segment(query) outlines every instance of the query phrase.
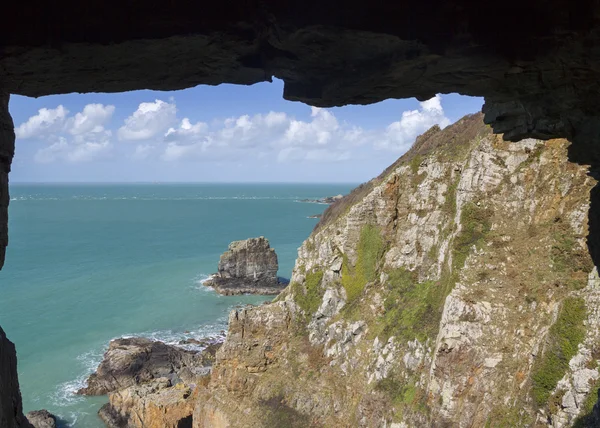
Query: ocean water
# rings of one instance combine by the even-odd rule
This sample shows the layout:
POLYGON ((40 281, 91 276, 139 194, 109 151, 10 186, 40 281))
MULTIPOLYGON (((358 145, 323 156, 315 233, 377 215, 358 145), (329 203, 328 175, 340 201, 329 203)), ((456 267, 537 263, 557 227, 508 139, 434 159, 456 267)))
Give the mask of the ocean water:
POLYGON ((317 220, 306 217, 324 211, 325 205, 299 202, 300 199, 324 197, 348 192, 354 185, 187 184, 85 185, 49 185, 11 185, 10 242, 5 268, 0 273, 0 324, 17 347, 19 376, 25 411, 46 408, 61 418, 61 426, 93 428, 104 426, 95 414, 107 397, 81 397, 73 394, 98 364, 110 340, 124 335, 141 335, 176 344, 182 338, 211 336, 225 330, 228 312, 238 305, 260 303, 271 298, 262 296, 219 296, 199 282, 216 270, 219 257, 230 241, 265 235, 279 255, 280 276, 290 278, 298 247, 309 235, 317 220))

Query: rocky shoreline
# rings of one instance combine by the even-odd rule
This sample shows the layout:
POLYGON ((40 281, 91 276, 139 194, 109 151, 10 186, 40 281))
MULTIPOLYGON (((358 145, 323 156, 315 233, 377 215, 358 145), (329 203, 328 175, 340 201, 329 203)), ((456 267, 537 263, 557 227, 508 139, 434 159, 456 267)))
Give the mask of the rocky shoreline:
POLYGON ((289 283, 277 276, 278 266, 278 257, 267 239, 261 236, 257 238, 251 238, 230 243, 227 251, 221 255, 217 272, 204 281, 203 285, 211 287, 217 292, 224 295, 256 294, 263 295, 278 295, 289 283))
POLYGON ((97 413, 109 428, 135 427, 154 428, 172 428, 191 427, 191 419, 194 408, 196 391, 199 386, 207 383, 218 350, 222 345, 222 338, 193 339, 182 341, 182 345, 192 344, 205 347, 202 351, 193 351, 161 342, 139 337, 112 340, 97 370, 88 378, 86 387, 79 390, 77 394, 90 396, 108 395, 109 401, 97 413))
POLYGON ((213 288, 218 294, 229 296, 246 294, 269 295, 277 295, 282 292, 289 283, 289 281, 283 278, 278 278, 278 282, 274 285, 256 285, 243 279, 237 280, 224 280, 217 275, 219 274, 214 274, 202 282, 203 285, 213 288))

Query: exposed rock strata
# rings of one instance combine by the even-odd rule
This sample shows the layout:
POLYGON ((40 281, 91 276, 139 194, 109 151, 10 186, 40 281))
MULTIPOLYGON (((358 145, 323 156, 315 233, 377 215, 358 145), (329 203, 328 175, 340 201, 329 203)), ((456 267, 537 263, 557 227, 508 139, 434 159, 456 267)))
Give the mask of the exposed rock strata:
POLYGON ((0 427, 5 428, 30 428, 31 426, 23 414, 22 403, 17 374, 17 364, 16 351, 13 343, 8 340, 3 330, 0 327, 0 427))
POLYGON ((88 386, 77 393, 89 395, 99 395, 108 394, 109 402, 100 409, 99 416, 110 428, 191 428, 193 410, 195 405, 198 386, 206 384, 217 350, 221 347, 221 343, 211 339, 188 341, 184 344, 205 345, 201 352, 188 350, 143 338, 129 338, 110 341, 109 348, 96 372, 89 377, 88 386))
POLYGON ((204 285, 212 287, 221 294, 229 295, 242 294, 277 294, 287 285, 281 282, 277 276, 278 266, 278 260, 275 251, 271 248, 268 240, 262 237, 232 242, 226 252, 221 255, 218 267, 218 272, 205 281, 204 285))
POLYGON ((227 340, 219 351, 208 388, 200 391, 194 415, 194 427, 274 426, 274 421, 286 421, 287 426, 356 426, 360 427, 457 426, 571 426, 580 418, 594 421, 600 345, 598 309, 600 282, 587 252, 589 193, 595 183, 584 168, 568 163, 566 140, 539 141, 530 139, 509 145, 481 124, 481 115, 466 117, 444 130, 435 129, 425 135, 410 152, 373 182, 348 196, 342 204, 332 205, 313 234, 300 249, 290 286, 271 304, 232 312, 227 340), (553 363, 557 344, 579 335, 566 363, 553 363))
POLYGON ((88 378, 86 387, 79 390, 77 394, 90 395, 104 395, 110 392, 119 391, 132 386, 142 384, 158 378, 165 378, 174 384, 192 381, 198 373, 206 373, 206 367, 212 364, 212 356, 220 344, 209 346, 206 351, 201 353, 185 350, 156 341, 143 338, 126 338, 111 341, 109 348, 97 370, 88 378))
POLYGON ((100 408, 99 415, 109 428, 191 428, 195 399, 194 393, 195 387, 180 383, 173 385, 168 378, 158 378, 146 383, 133 386, 109 394, 109 403, 100 408))
POLYGON ((36 411, 32 411, 27 413, 26 417, 30 424, 35 428, 56 428, 56 417, 52 414, 46 410, 40 410, 36 411))

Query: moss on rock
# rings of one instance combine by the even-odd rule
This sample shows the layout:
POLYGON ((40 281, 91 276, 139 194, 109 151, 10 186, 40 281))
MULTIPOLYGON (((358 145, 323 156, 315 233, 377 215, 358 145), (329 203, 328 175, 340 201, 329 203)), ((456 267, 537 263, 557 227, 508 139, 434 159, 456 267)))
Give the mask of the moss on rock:
POLYGON ((385 245, 380 230, 376 226, 370 225, 365 225, 361 230, 360 236, 357 248, 357 261, 355 266, 351 266, 347 257, 344 254, 344 261, 342 269, 342 284, 346 292, 348 302, 354 301, 362 292, 367 283, 376 280, 378 264, 385 252, 385 245))
POLYGON ((586 307, 583 298, 569 297, 564 300, 556 321, 550 329, 545 350, 537 362, 532 373, 533 386, 532 391, 533 397, 538 407, 547 406, 552 392, 569 367, 569 360, 577 354, 578 346, 585 337, 585 329, 584 322, 586 318, 586 307))

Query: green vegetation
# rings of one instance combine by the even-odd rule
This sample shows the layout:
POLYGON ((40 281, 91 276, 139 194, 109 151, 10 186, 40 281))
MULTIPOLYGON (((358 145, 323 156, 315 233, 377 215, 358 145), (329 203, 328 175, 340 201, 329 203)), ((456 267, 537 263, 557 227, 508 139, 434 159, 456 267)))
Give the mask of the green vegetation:
POLYGON ((573 236, 572 231, 568 225, 564 225, 559 221, 552 236, 554 241, 551 254, 553 265, 553 271, 561 275, 565 284, 568 288, 578 290, 584 288, 587 283, 587 276, 594 266, 588 252, 580 246, 573 236))
POLYGON ((583 341, 585 334, 584 322, 586 318, 586 311, 585 302, 580 298, 570 297, 565 299, 556 321, 550 329, 545 351, 534 368, 532 376, 533 382, 533 397, 538 407, 547 406, 552 391, 556 386, 558 381, 563 377, 567 370, 569 361, 577 352, 578 345, 583 341))
POLYGON ((321 302, 324 292, 321 286, 323 275, 323 271, 313 271, 306 274, 305 287, 305 291, 300 284, 293 283, 291 287, 295 301, 306 314, 310 316, 316 312, 321 302))
POLYGON ((486 421, 485 428, 507 428, 528 427, 532 426, 533 420, 532 416, 530 414, 523 410, 523 407, 505 407, 501 406, 494 409, 486 421))
POLYGON ((462 268, 473 245, 479 245, 483 243, 484 239, 491 229, 491 223, 490 219, 492 214, 490 210, 485 209, 472 202, 468 202, 462 207, 461 218, 461 222, 462 228, 459 234, 455 237, 453 248, 453 266, 455 270, 462 268))
POLYGON ((447 294, 442 282, 428 281, 419 283, 415 274, 403 268, 399 268, 389 272, 387 283, 388 294, 384 302, 385 312, 373 330, 376 335, 380 335, 384 341, 393 336, 406 341, 417 339, 422 342, 436 335, 445 298, 447 294))
POLYGON ((417 389, 413 383, 405 384, 397 380, 397 376, 393 374, 377 382, 375 386, 375 390, 383 392, 390 397, 394 405, 410 405, 414 403, 417 396, 417 389))
MULTIPOLYGON (((456 212, 456 193, 458 185, 458 178, 449 185, 445 193, 444 210, 447 213, 451 216, 454 216, 456 212)), ((448 181, 451 179, 448 177, 448 181)))
POLYGON ((342 284, 346 291, 348 303, 353 302, 362 292, 366 284, 377 279, 377 270, 378 264, 385 251, 385 246, 380 231, 376 226, 370 225, 365 225, 361 230, 360 236, 357 248, 357 259, 356 266, 352 267, 345 255, 342 270, 342 284))
POLYGON ((413 175, 417 174, 420 166, 423 160, 423 156, 419 154, 416 154, 410 161, 410 168, 413 174, 413 175))
POLYGON ((589 393, 582 407, 581 411, 581 415, 575 421, 573 427, 576 428, 585 428, 593 426, 593 416, 592 414, 594 405, 595 405, 599 398, 600 388, 600 378, 594 382, 591 388, 589 393))

